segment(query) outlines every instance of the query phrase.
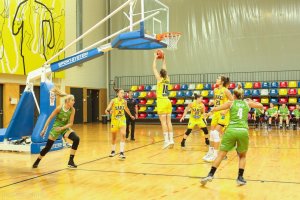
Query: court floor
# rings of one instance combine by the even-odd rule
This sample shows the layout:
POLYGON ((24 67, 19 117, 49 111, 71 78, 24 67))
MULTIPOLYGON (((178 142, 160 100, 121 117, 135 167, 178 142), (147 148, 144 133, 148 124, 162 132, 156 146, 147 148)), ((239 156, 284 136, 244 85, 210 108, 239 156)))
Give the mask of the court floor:
POLYGON ((161 150, 163 140, 160 125, 136 125, 136 142, 127 141, 126 146, 126 161, 120 161, 117 156, 109 159, 111 137, 109 124, 98 124, 73 125, 74 129, 81 138, 79 149, 74 161, 79 165, 77 169, 70 169, 66 168, 69 155, 69 149, 49 153, 41 162, 38 169, 31 169, 32 164, 37 156, 26 153, 8 152, 0 152, 0 199, 131 199, 253 199, 300 199, 300 131, 274 129, 270 131, 263 129, 256 131, 250 128, 250 147, 247 158, 247 164, 244 176, 248 182, 246 186, 238 187, 235 181, 238 169, 238 159, 235 152, 230 152, 227 160, 224 160, 215 175, 215 179, 204 187, 199 184, 200 177, 206 176, 212 164, 203 162, 202 158, 207 150, 204 141, 204 136, 197 130, 191 134, 186 143, 187 147, 185 151, 181 150, 180 145, 181 138, 185 131, 186 125, 174 125, 176 143, 174 149, 161 150), (155 140, 153 143, 152 136, 155 140))

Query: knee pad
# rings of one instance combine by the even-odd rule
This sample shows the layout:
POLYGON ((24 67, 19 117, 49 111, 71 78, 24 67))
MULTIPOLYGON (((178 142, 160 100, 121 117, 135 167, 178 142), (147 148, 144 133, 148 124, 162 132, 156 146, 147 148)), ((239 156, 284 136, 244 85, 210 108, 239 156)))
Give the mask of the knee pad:
POLYGON ((189 136, 190 132, 191 134, 192 129, 187 129, 187 132, 186 130, 185 135, 189 136))
POLYGON ((202 130, 206 136, 208 134, 208 130, 205 126, 205 128, 202 128, 202 130))
POLYGON ((55 141, 51 140, 48 139, 46 145, 42 150, 40 153, 41 156, 44 156, 49 152, 55 141))
POLYGON ((212 137, 211 141, 216 142, 220 142, 220 138, 219 133, 217 130, 215 130, 211 132, 210 137, 211 139, 212 137))
POLYGON ((72 148, 73 150, 77 150, 77 149, 79 145, 80 139, 75 132, 71 132, 68 137, 69 139, 73 141, 72 148))

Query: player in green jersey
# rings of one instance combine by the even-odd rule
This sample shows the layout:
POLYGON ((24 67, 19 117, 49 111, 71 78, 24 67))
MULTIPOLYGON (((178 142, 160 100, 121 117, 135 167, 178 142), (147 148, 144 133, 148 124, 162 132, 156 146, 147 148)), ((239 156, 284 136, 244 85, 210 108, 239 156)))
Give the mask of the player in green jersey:
MULTIPOLYGON (((69 169, 70 168, 77 168, 77 166, 74 162, 74 157, 80 141, 80 139, 76 133, 70 128, 73 124, 75 114, 75 110, 73 106, 75 102, 74 97, 73 95, 66 95, 64 104, 57 107, 48 118, 40 135, 43 137, 45 134, 50 123, 55 116, 56 116, 56 118, 52 128, 49 135, 46 145, 41 151, 39 156, 32 166, 33 168, 37 168, 41 159, 48 153, 56 140, 60 135, 73 141, 72 148, 71 146, 70 156, 68 164, 69 169)), ((65 95, 60 95, 63 96, 65 95)))
POLYGON ((286 108, 286 104, 282 104, 279 109, 278 112, 280 122, 280 126, 279 124, 280 129, 284 128, 282 126, 283 120, 287 121, 286 122, 286 126, 287 130, 289 127, 289 123, 290 113, 287 107, 286 108))
POLYGON ((292 112, 292 120, 293 124, 293 128, 295 131, 298 125, 299 127, 300 121, 300 106, 298 105, 296 105, 296 109, 292 112))
POLYGON ((251 100, 243 100, 243 96, 244 92, 243 93, 242 85, 239 83, 237 88, 233 90, 234 94, 234 100, 226 103, 218 107, 214 107, 211 111, 212 112, 223 110, 230 109, 229 114, 230 112, 230 121, 222 139, 220 149, 218 156, 214 162, 210 171, 207 177, 201 179, 201 184, 204 185, 209 181, 212 181, 215 171, 229 151, 233 149, 236 145, 236 150, 238 154, 239 158, 239 168, 237 181, 238 185, 245 185, 246 183, 243 177, 246 161, 246 156, 248 148, 249 143, 248 126, 248 113, 250 110, 250 108, 263 108, 262 104, 255 102, 251 100))

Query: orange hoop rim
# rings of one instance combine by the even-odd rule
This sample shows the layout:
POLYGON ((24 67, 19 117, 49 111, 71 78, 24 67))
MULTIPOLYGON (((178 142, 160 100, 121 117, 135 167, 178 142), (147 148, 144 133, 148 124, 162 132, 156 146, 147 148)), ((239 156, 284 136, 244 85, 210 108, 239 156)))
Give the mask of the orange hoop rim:
POLYGON ((179 32, 164 32, 166 33, 157 34, 156 36, 157 40, 161 41, 162 40, 165 38, 170 38, 179 37, 183 34, 179 32))

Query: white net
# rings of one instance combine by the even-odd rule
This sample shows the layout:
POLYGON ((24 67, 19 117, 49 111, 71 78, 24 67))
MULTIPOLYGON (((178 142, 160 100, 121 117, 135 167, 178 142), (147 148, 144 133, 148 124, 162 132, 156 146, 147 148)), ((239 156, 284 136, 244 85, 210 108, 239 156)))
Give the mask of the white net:
POLYGON ((181 36, 181 33, 175 32, 171 32, 169 33, 165 33, 164 32, 163 37, 165 39, 161 40, 167 44, 167 49, 171 50, 175 50, 177 49, 177 45, 179 40, 181 36))

